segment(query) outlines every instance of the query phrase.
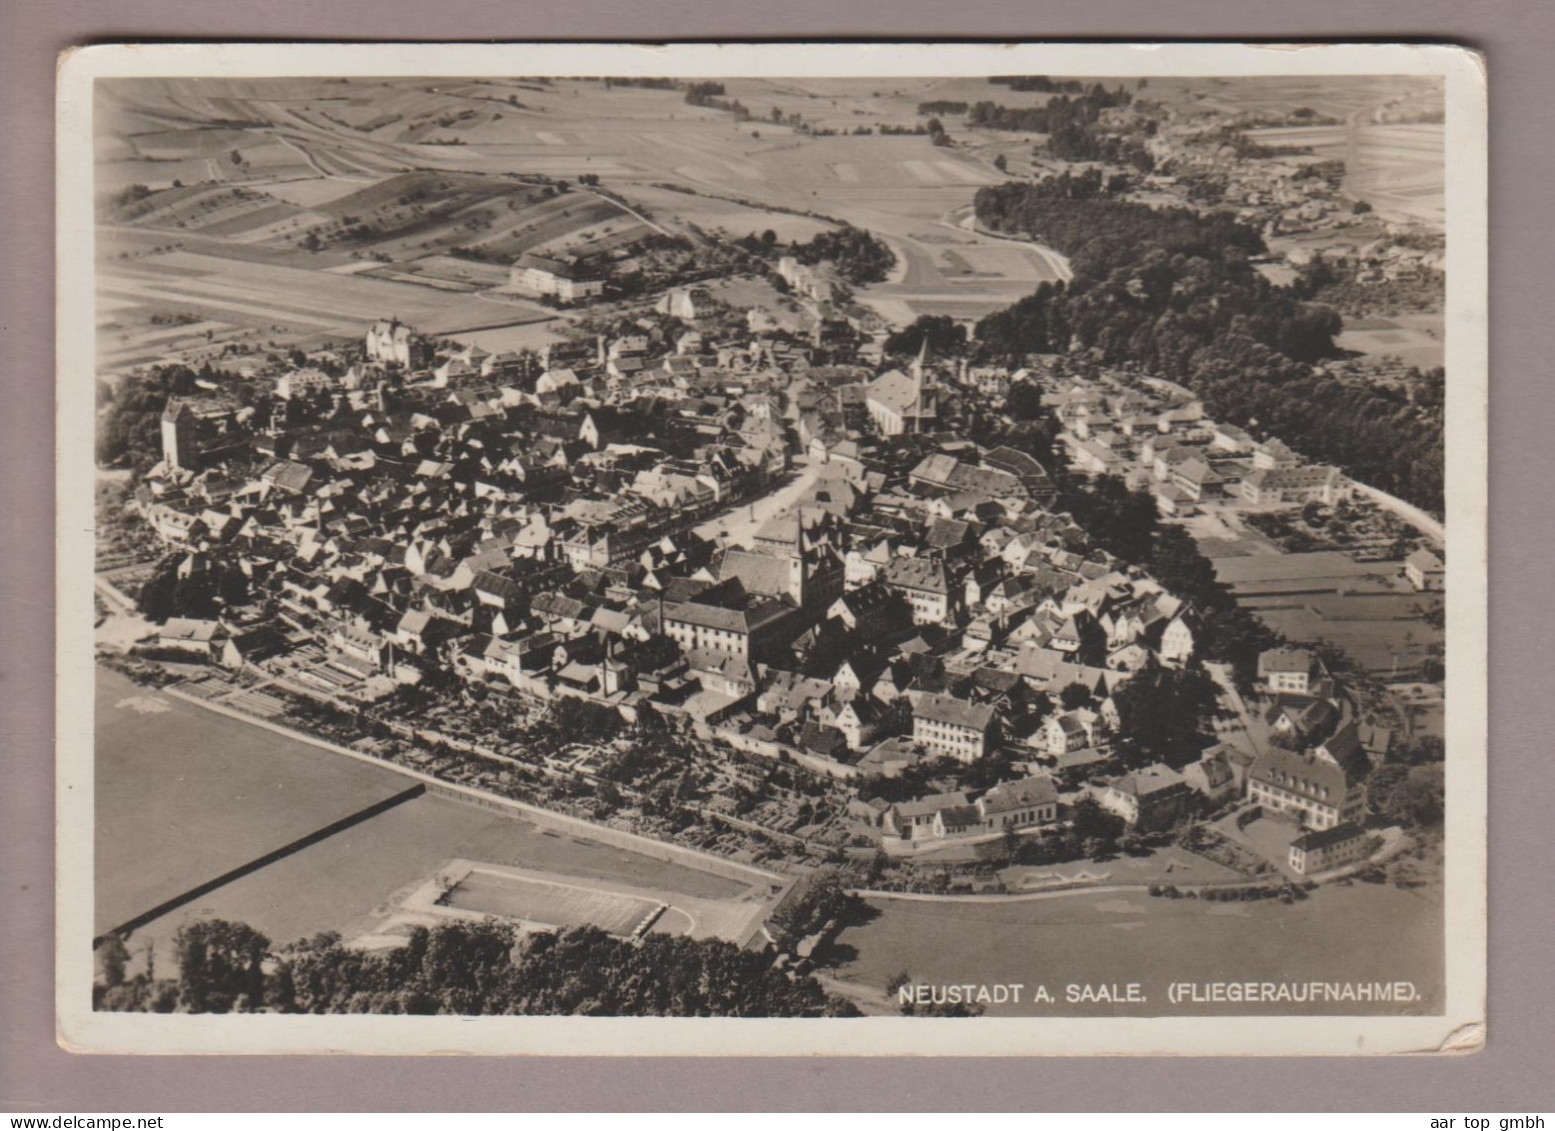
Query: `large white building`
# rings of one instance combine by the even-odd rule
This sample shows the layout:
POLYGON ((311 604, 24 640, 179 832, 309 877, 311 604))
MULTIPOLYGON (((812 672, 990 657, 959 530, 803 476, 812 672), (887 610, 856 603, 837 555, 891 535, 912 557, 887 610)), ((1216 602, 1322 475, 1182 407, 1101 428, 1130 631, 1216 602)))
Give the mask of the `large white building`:
POLYGON ((794 293, 818 303, 831 303, 835 297, 835 286, 814 267, 801 263, 794 256, 782 256, 778 263, 778 274, 787 282, 794 293))
POLYGON ((975 704, 948 696, 930 693, 920 696, 913 714, 913 739, 933 755, 944 755, 965 763, 974 763, 985 756, 996 722, 996 711, 991 705, 975 704))
POLYGON ((396 364, 409 369, 415 360, 414 331, 394 317, 387 321, 380 320, 369 328, 366 335, 365 348, 367 360, 387 364, 396 364))
POLYGON ((589 262, 576 256, 549 256, 527 253, 511 268, 511 285, 534 295, 554 297, 565 304, 603 295, 605 284, 604 274, 589 262))

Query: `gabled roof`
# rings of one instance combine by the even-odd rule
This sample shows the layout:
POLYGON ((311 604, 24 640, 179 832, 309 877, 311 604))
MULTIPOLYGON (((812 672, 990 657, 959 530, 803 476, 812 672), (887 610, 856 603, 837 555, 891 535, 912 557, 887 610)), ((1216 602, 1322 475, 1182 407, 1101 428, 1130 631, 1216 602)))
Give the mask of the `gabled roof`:
POLYGON ((1343 770, 1325 761, 1276 747, 1269 747, 1253 764, 1249 771, 1249 779, 1276 786, 1335 807, 1341 803, 1348 789, 1348 782, 1343 770))
POLYGON ((1023 808, 1057 803, 1057 792, 1051 777, 1046 774, 997 785, 988 791, 979 802, 980 809, 986 814, 1001 813, 1023 808))
POLYGON ((929 693, 920 696, 914 710, 914 717, 986 733, 995 719, 995 707, 985 704, 976 704, 944 695, 929 693))
POLYGON ((1169 790, 1186 787, 1186 782, 1181 774, 1162 763, 1157 763, 1132 772, 1112 784, 1111 788, 1117 791, 1143 798, 1169 790))
POLYGON ((1291 841, 1290 847, 1304 851, 1311 851, 1345 843, 1366 835, 1365 830, 1351 822, 1345 822, 1327 829, 1307 832, 1291 841))

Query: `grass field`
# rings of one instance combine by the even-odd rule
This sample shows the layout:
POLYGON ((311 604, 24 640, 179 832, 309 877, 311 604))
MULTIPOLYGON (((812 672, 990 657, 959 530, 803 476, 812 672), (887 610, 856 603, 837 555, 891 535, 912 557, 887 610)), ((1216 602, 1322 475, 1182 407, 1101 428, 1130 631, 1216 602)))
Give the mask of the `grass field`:
POLYGON ((1344 329, 1334 340, 1339 348, 1368 354, 1397 356, 1406 364, 1424 369, 1443 366, 1444 357, 1444 322, 1442 313, 1420 313, 1368 318, 1347 321, 1344 329))
POLYGON ((1305 902, 1286 906, 1276 901, 1229 903, 1153 899, 1142 893, 1099 893, 996 903, 872 900, 877 917, 838 936, 838 950, 847 957, 837 975, 879 989, 894 975, 905 970, 914 982, 941 984, 1015 982, 1046 985, 1057 1005, 990 1006, 989 1014, 1093 1015, 1267 1012, 1268 1005, 1169 1005, 1165 996, 1170 981, 1415 981, 1426 1000, 1409 1006, 1367 1005, 1280 1006, 1281 1012, 1335 1013, 1433 1012, 1443 1006, 1444 928, 1439 889, 1404 890, 1360 884, 1322 889, 1305 902), (1142 982, 1147 1007, 1064 1003, 1065 984, 1142 982))
POLYGON ((116 673, 99 668, 96 687, 96 930, 106 930, 204 881, 406 788, 406 781, 398 775, 357 764, 165 696, 147 692, 116 673), (158 703, 167 710, 144 710, 158 703))
POLYGON ((536 304, 510 299, 498 300, 360 274, 342 275, 278 263, 236 262, 205 247, 146 255, 130 261, 109 260, 99 268, 99 294, 120 304, 114 315, 121 321, 160 312, 184 313, 221 323, 269 332, 279 327, 300 339, 329 335, 356 337, 373 320, 393 314, 429 333, 445 334, 469 327, 551 317, 551 312, 536 304))

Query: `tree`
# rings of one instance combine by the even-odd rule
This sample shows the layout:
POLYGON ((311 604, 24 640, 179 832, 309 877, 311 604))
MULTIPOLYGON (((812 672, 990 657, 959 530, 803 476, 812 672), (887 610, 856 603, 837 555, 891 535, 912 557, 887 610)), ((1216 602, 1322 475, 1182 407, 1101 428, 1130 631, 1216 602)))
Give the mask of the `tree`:
POLYGON ((1375 772, 1368 784, 1368 799, 1373 811, 1387 820, 1414 827, 1427 827, 1439 824, 1444 812, 1444 767, 1441 762, 1415 766, 1387 765, 1375 772))
POLYGON ((112 989, 124 983, 126 969, 129 959, 129 953, 122 938, 117 934, 110 934, 99 950, 99 961, 104 987, 112 989))
POLYGON ((1001 153, 994 158, 994 167, 1003 173, 1008 171, 1008 161, 1005 154, 1001 153))
POLYGON ((239 150, 233 149, 230 154, 231 163, 235 166, 241 166, 244 162, 244 158, 239 150))
POLYGON ((887 352, 900 355, 916 355, 926 340, 931 353, 936 355, 959 354, 965 349, 967 338, 966 328, 948 315, 920 315, 915 321, 887 338, 885 348, 887 352))
POLYGON ((1200 668, 1160 669, 1141 672, 1118 689, 1114 697, 1120 722, 1117 746, 1124 764, 1136 768, 1160 762, 1176 769, 1197 760, 1208 741, 1208 724, 1218 706, 1217 684, 1200 668))
POLYGON ((175 566, 164 561, 143 584, 137 598, 137 607, 142 616, 155 623, 163 623, 175 614, 175 594, 178 583, 175 566))
POLYGON ((1102 844, 1103 852, 1110 851, 1126 825, 1121 818, 1104 810, 1094 797, 1087 795, 1076 803, 1071 813, 1070 823, 1073 836, 1088 847, 1084 855, 1093 856, 1099 854, 1089 851, 1089 842, 1096 841, 1102 844))
POLYGON ((1001 840, 1001 845, 1006 859, 1013 861, 1017 857, 1022 838, 1014 828, 1010 827, 1006 829, 1001 840))
POLYGON ((1069 711, 1090 705, 1094 700, 1092 690, 1084 684, 1077 681, 1073 681, 1065 686, 1060 692, 1060 703, 1064 710, 1069 711))
POLYGON ((269 938, 245 924, 213 919, 186 924, 175 933, 174 944, 178 959, 180 988, 179 1004, 188 1012, 228 1013, 235 1010, 256 1012, 265 1000, 263 962, 269 951, 269 938))

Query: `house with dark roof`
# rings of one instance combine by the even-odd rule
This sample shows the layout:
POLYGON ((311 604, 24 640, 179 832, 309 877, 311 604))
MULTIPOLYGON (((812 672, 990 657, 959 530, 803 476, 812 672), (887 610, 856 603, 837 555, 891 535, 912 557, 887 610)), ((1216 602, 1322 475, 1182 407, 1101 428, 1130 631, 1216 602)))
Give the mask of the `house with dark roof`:
POLYGON ((952 589, 944 563, 930 558, 894 557, 889 560, 882 573, 884 583, 903 597, 912 611, 913 623, 918 624, 946 624, 950 622, 952 609, 952 589))
POLYGON ((759 662, 771 657, 803 629, 799 609, 774 598, 748 592, 737 578, 722 582, 681 603, 664 605, 662 630, 685 651, 696 649, 727 652, 751 662, 759 662))
POLYGON ((1105 786, 1097 796, 1098 803, 1105 809, 1121 817, 1131 827, 1139 831, 1151 831, 1169 827, 1184 816, 1196 810, 1200 797, 1180 773, 1160 762, 1124 775, 1105 786))
POLYGON ((1011 828, 1016 829, 1051 823, 1058 819, 1058 794, 1053 780, 1048 774, 997 784, 977 800, 977 807, 985 824, 995 831, 1011 828))
POLYGON ((1334 869, 1364 860, 1371 853, 1372 839, 1363 828, 1353 823, 1347 822, 1330 828, 1306 832, 1293 840, 1289 846, 1287 862, 1290 870, 1299 875, 1309 875, 1334 869))
POLYGON ((934 794, 908 801, 896 803, 883 813, 881 824, 883 835, 903 839, 919 839, 933 835, 936 818, 942 810, 967 808, 970 803, 968 797, 964 792, 957 791, 943 794, 934 794))
POLYGON ((1216 806, 1238 795, 1240 788, 1240 782, 1236 767, 1228 751, 1233 748, 1215 746, 1204 751, 1198 761, 1183 767, 1181 773, 1187 784, 1203 797, 1207 805, 1216 806))

